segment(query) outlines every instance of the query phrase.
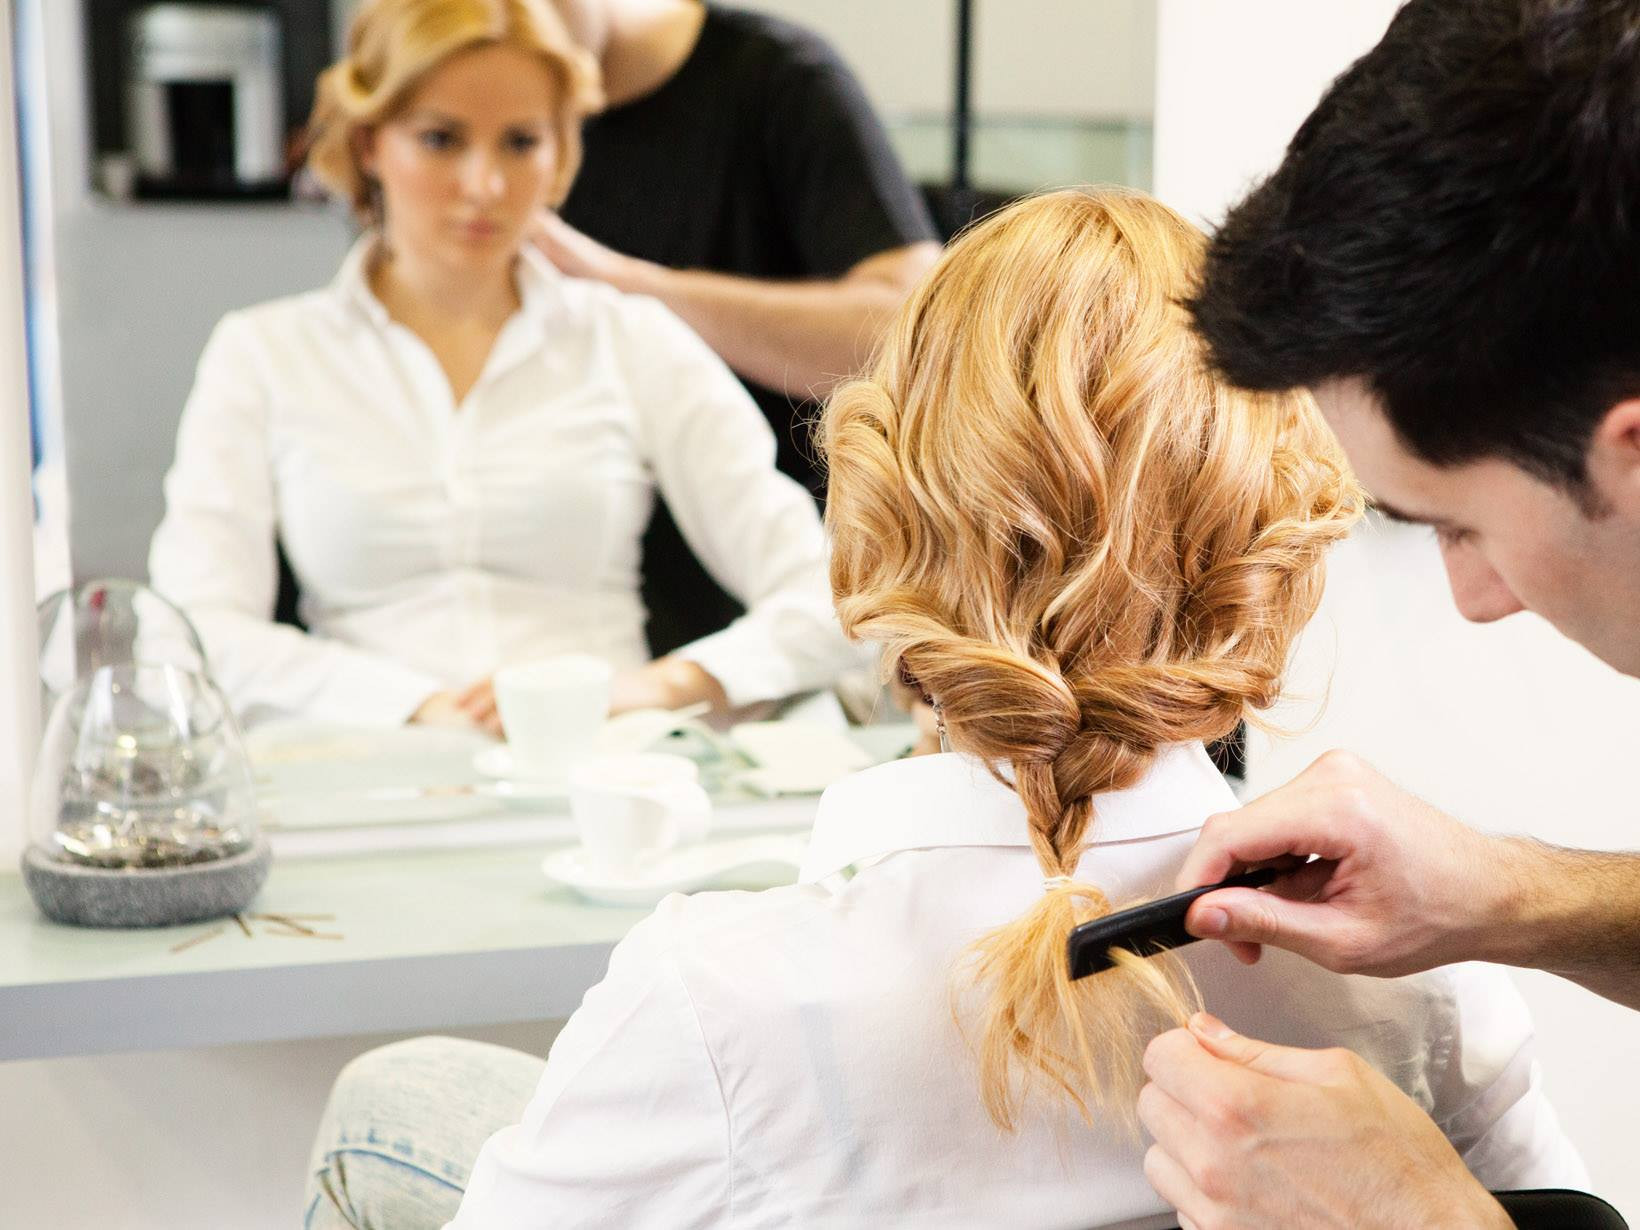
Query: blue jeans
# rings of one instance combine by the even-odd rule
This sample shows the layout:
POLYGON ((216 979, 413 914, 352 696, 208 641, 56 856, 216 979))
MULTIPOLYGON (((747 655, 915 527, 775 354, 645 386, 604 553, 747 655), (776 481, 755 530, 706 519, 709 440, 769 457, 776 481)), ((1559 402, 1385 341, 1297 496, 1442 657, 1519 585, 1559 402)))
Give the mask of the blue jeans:
POLYGON ((423 1037, 382 1047, 359 1056, 344 1068, 333 1086, 314 1146, 304 1201, 304 1230, 439 1230, 455 1215, 479 1149, 494 1131, 519 1121, 544 1069, 544 1059, 492 1044, 442 1037, 423 1037))

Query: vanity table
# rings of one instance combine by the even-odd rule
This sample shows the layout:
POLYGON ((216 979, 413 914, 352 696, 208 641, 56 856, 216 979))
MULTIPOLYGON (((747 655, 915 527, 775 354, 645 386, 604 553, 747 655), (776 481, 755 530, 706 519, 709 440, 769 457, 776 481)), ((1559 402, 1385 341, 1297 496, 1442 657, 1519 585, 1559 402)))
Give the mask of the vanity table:
MULTIPOLYGON (((216 930, 218 922, 155 930, 109 931, 59 926, 40 917, 16 872, 0 873, 0 1061, 406 1030, 421 1030, 568 1017, 603 974, 612 947, 648 910, 593 905, 546 881, 539 869, 543 848, 521 847, 387 852, 277 861, 254 910, 266 914, 335 916, 312 927, 342 939, 290 936, 253 918, 248 938, 231 919, 221 933, 176 952, 178 944, 216 930)), ((797 810, 811 817, 817 800, 811 797, 742 805, 760 810, 771 827, 790 828, 797 810)), ((753 874, 724 887, 765 888, 779 881, 753 874)))
MULTIPOLYGON (((542 874, 542 856, 576 840, 566 803, 520 809, 496 801, 472 762, 487 741, 403 729, 386 733, 287 730, 250 738, 258 782, 267 791, 264 828, 275 846, 274 869, 242 927, 232 919, 150 930, 100 930, 54 925, 39 914, 15 871, 0 872, 0 1061, 464 1027, 568 1017, 602 975, 614 944, 650 910, 590 903, 542 874), (266 916, 283 916, 319 934, 305 935, 266 916)), ((718 798, 713 831, 725 837, 774 832, 798 838, 812 826, 818 795, 758 798, 731 792, 718 798)), ((768 863, 728 873, 712 887, 761 889, 794 879, 790 864, 768 863)), ((909 726, 851 731, 874 760, 890 759, 913 737, 909 726)))

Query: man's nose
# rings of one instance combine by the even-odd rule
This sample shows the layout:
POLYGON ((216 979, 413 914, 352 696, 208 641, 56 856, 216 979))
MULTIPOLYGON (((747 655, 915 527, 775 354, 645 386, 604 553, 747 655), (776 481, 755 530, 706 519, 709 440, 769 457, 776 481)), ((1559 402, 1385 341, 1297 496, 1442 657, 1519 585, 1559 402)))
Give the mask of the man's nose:
POLYGON ((1467 620, 1478 623, 1489 623, 1524 610, 1524 605, 1490 564, 1469 544, 1442 548, 1442 555, 1454 601, 1460 613, 1467 620))

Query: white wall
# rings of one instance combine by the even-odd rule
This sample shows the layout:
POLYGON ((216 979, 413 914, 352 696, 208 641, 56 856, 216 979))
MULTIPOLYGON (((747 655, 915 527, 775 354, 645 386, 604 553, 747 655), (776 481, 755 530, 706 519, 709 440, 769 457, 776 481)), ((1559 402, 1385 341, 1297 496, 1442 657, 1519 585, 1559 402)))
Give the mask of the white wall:
MULTIPOLYGON (((1077 118, 1148 118, 1152 106, 1155 29, 1153 0, 980 0, 975 5, 973 97, 977 111, 1077 118)), ((770 13, 813 28, 830 40, 860 77, 874 104, 887 113, 940 112, 949 107, 952 95, 955 25, 953 0, 830 0, 822 5, 809 0, 733 0, 736 6, 770 13)))
MULTIPOLYGON (((0 1064, 0 1227, 12 1230, 290 1230, 298 1226, 309 1150, 333 1077, 353 1056, 406 1035, 373 1036, 0 1064)), ((525 1023, 449 1032, 545 1056, 559 1026, 553 1023, 525 1023)))
MULTIPOLYGON (((1280 718, 1301 732, 1286 738, 1253 737, 1249 783, 1253 795, 1286 781, 1328 747, 1344 745, 1368 757, 1391 777, 1477 825, 1588 847, 1631 848, 1640 843, 1633 774, 1640 681, 1621 678, 1529 616, 1486 627, 1465 624, 1453 609, 1429 533, 1373 521, 1336 552, 1321 613, 1306 635, 1292 676, 1293 705, 1280 718)), ((1155 179, 1157 195, 1198 218, 1215 220, 1249 182, 1273 168, 1290 136, 1328 82, 1378 37, 1396 6, 1386 0, 1245 0, 1233 6, 1209 0, 1160 0, 1155 179)), ((1640 1017, 1548 975, 1517 975, 1538 1022, 1546 1086, 1590 1166, 1596 1189, 1640 1225, 1640 1175, 1633 1167, 1634 1106, 1640 1099, 1640 1068, 1619 1059, 1640 1053, 1640 1017)))
POLYGON ((1274 168, 1289 139, 1328 83, 1379 38, 1400 0, 1242 0, 1230 5, 1217 0, 1157 0, 1157 46, 1153 191, 1158 197, 1199 221, 1216 221, 1251 182, 1274 168))

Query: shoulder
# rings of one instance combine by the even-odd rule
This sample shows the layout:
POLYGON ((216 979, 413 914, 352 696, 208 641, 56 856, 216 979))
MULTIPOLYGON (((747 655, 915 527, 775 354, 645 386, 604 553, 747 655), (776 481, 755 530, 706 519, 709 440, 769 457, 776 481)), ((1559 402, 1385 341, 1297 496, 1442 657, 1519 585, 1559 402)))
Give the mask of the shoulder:
POLYGON ((822 930, 837 907, 836 897, 825 889, 814 885, 794 884, 757 891, 731 890, 669 895, 617 948, 609 970, 614 977, 618 962, 629 967, 629 976, 637 976, 636 963, 649 965, 642 978, 675 979, 697 1009, 703 1005, 716 1010, 725 995, 738 999, 742 992, 756 998, 759 977, 781 954, 813 949, 817 929, 822 930))
POLYGON ((241 352, 264 353, 287 358, 292 350, 304 351, 319 343, 332 348, 346 335, 347 315, 330 290, 314 290, 271 300, 231 311, 222 317, 212 333, 212 346, 219 348, 230 347, 241 352))
POLYGON ((564 277, 557 284, 569 317, 594 333, 608 337, 620 351, 629 375, 664 368, 666 359, 716 359, 704 341, 668 306, 653 296, 627 292, 591 279, 564 277))
POLYGON ((845 69, 841 58, 828 41, 818 33, 797 23, 776 16, 739 9, 714 6, 708 6, 706 35, 736 58, 755 61, 781 67, 817 67, 845 69))

